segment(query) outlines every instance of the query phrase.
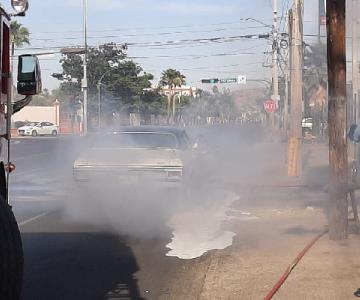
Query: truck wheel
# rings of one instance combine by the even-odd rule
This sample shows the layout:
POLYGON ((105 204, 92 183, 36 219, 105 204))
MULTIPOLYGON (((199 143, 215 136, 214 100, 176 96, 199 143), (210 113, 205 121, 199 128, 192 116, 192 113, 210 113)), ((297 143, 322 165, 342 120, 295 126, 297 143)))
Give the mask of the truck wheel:
POLYGON ((22 282, 23 276, 23 270, 24 260, 20 232, 11 208, 2 198, 0 201, 0 299, 15 300, 19 300, 21 295, 22 282))
POLYGON ((35 130, 32 131, 32 136, 35 137, 37 136, 37 131, 35 130))

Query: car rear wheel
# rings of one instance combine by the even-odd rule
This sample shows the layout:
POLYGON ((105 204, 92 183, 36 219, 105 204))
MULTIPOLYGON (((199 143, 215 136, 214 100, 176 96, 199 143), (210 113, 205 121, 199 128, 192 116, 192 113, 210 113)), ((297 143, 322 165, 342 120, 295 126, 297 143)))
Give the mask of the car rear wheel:
POLYGON ((52 131, 52 136, 57 136, 58 132, 55 130, 52 131))
POLYGON ((36 130, 33 130, 32 132, 32 136, 35 137, 38 135, 36 130))

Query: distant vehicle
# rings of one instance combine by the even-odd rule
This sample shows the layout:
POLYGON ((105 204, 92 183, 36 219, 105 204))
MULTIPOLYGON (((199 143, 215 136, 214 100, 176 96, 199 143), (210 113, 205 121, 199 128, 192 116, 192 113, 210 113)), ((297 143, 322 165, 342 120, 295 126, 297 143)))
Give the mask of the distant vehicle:
POLYGON ((39 135, 46 135, 57 136, 59 131, 57 126, 52 123, 48 122, 33 122, 25 126, 18 128, 18 134, 21 136, 31 136, 35 137, 39 135))
POLYGON ((310 117, 305 117, 307 118, 303 118, 302 121, 302 128, 304 129, 308 129, 310 132, 313 128, 313 119, 310 117))
POLYGON ((23 125, 18 128, 18 131, 19 135, 24 135, 25 131, 27 131, 32 128, 39 124, 39 122, 25 122, 23 125))
POLYGON ((190 165, 187 165, 187 170, 184 171, 185 163, 191 156, 192 146, 185 130, 170 127, 160 126, 130 126, 125 127, 118 131, 104 134, 96 134, 89 137, 92 141, 86 151, 74 162, 73 169, 73 174, 76 181, 86 181, 93 185, 105 179, 106 183, 111 183, 116 187, 123 184, 142 184, 165 183, 165 186, 179 186, 185 181, 185 174, 190 174, 190 165))

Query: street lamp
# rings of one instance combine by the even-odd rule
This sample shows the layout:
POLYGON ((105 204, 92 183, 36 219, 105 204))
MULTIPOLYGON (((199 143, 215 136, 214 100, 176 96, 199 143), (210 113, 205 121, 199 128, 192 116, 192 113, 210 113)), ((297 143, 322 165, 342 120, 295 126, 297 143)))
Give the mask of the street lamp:
POLYGON ((11 5, 18 15, 19 14, 24 14, 28 8, 28 1, 26 0, 12 0, 11 3, 11 5))
POLYGON ((97 87, 98 89, 98 127, 100 130, 101 126, 101 89, 102 81, 106 75, 113 71, 117 69, 118 65, 119 64, 115 63, 109 62, 111 69, 108 70, 102 75, 98 81, 97 87))

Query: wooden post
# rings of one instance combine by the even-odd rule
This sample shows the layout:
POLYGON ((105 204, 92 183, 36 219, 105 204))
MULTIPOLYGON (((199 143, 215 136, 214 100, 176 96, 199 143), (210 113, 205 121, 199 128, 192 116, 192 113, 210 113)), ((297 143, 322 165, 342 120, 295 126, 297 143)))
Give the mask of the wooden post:
MULTIPOLYGON (((351 124, 357 124, 357 108, 359 85, 358 83, 359 77, 358 50, 358 32, 357 28, 358 24, 358 0, 352 0, 352 95, 351 110, 349 110, 351 114, 349 117, 351 124)), ((355 142, 352 148, 353 162, 357 168, 357 164, 358 148, 355 142)))
POLYGON ((303 13, 303 0, 296 0, 295 3, 294 11, 289 13, 289 24, 291 29, 290 38, 291 36, 290 49, 290 86, 291 84, 290 93, 290 123, 289 142, 288 149, 289 153, 288 158, 288 176, 300 176, 302 170, 301 154, 302 132, 302 119, 303 97, 303 33, 302 35, 303 25, 302 19, 303 13))
POLYGON ((346 89, 346 66, 345 11, 345 0, 327 0, 327 37, 328 59, 328 91, 329 95, 328 112, 329 142, 329 155, 330 173, 329 196, 329 233, 330 239, 337 240, 347 239, 348 221, 348 208, 347 197, 348 175, 347 133, 347 112, 346 89))
MULTIPOLYGON (((278 109, 279 103, 279 94, 278 61, 278 32, 279 28, 278 21, 278 0, 273 0, 273 35, 272 56, 273 54, 272 61, 272 100, 275 101, 276 107, 276 109, 278 109)), ((276 111, 270 113, 270 120, 272 128, 273 129, 277 129, 276 111)))
POLYGON ((285 78, 285 90, 284 109, 284 114, 283 112, 284 119, 284 123, 283 127, 286 138, 288 136, 288 132, 289 114, 289 76, 288 71, 286 71, 285 78))

